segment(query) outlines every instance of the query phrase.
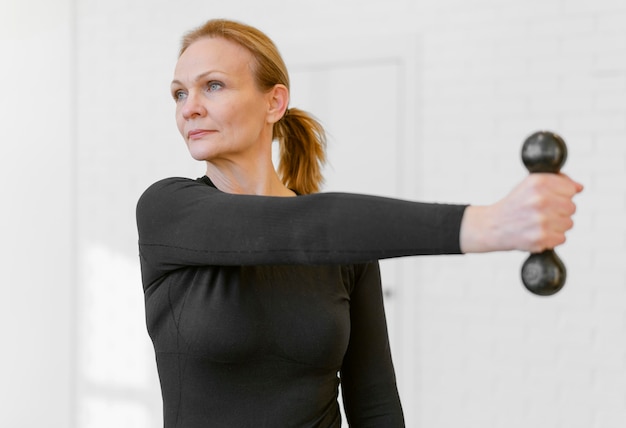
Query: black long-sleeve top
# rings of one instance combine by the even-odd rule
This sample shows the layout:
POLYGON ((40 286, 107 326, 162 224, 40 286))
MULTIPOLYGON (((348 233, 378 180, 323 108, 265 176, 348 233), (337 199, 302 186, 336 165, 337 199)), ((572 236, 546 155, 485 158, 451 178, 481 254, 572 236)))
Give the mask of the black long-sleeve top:
POLYGON ((465 206, 419 203, 364 195, 322 193, 291 198, 227 194, 217 190, 206 176, 196 180, 177 178, 161 180, 146 190, 137 205, 140 256, 148 330, 154 345, 162 391, 165 428, 246 427, 340 427, 341 419, 337 400, 340 381, 347 421, 354 427, 404 427, 404 423, 390 352, 382 298, 378 259, 411 255, 459 253, 459 229, 465 206))

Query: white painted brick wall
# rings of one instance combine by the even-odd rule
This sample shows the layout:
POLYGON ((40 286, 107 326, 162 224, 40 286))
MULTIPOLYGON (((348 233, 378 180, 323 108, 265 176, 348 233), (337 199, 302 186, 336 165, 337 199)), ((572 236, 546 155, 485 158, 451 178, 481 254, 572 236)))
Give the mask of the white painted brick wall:
POLYGON ((446 15, 434 1, 421 3, 430 10, 423 18, 426 42, 424 120, 425 193, 428 198, 473 201, 472 194, 489 201, 525 172, 519 161, 519 148, 526 135, 542 127, 561 132, 568 143, 570 155, 564 171, 585 182, 586 190, 578 199, 579 211, 567 245, 558 250, 568 267, 570 275, 565 290, 548 300, 526 295, 515 275, 524 256, 520 254, 472 257, 470 261, 429 260, 425 276, 422 346, 423 391, 421 405, 421 427, 477 426, 502 427, 626 427, 626 225, 626 3, 615 1, 474 2, 446 1, 446 15), (442 173, 449 178, 435 183, 427 181, 442 173), (440 287, 456 287, 457 291, 441 291, 440 287))

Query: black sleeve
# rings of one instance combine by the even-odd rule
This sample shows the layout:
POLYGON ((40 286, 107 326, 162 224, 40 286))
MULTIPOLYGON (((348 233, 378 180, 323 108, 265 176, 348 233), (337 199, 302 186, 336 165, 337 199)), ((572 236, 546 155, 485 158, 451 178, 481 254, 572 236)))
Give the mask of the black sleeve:
POLYGON ((341 383, 345 414, 351 428, 395 428, 404 427, 404 419, 396 384, 396 380, 391 355, 383 303, 382 290, 378 262, 363 265, 355 274, 355 284, 350 299, 351 332, 349 345, 341 368, 341 383))
POLYGON ((431 254, 454 254, 460 252, 459 243, 460 225, 465 206, 420 203, 388 198, 353 194, 323 193, 293 197, 273 197, 227 194, 194 179, 172 178, 157 182, 145 191, 137 204, 137 218, 141 261, 161 274, 183 266, 198 265, 318 264, 358 263, 399 256, 431 254))

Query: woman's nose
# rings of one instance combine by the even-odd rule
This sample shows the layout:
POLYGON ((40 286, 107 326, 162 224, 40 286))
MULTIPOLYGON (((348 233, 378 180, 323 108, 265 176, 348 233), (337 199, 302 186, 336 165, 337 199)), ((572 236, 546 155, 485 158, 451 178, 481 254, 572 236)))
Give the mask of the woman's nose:
POLYGON ((183 118, 186 120, 196 117, 201 117, 206 115, 206 109, 202 103, 198 95, 191 93, 189 93, 184 103, 182 111, 183 118))

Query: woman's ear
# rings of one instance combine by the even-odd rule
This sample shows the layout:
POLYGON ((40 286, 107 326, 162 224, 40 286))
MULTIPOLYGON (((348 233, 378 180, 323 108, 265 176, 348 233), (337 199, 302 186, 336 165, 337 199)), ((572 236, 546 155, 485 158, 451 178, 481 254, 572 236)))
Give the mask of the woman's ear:
POLYGON ((289 91, 285 85, 280 84, 276 84, 270 91, 268 94, 269 98, 268 122, 273 124, 279 121, 284 115, 289 103, 289 91))

